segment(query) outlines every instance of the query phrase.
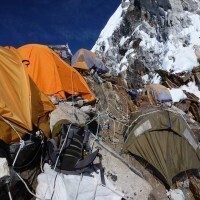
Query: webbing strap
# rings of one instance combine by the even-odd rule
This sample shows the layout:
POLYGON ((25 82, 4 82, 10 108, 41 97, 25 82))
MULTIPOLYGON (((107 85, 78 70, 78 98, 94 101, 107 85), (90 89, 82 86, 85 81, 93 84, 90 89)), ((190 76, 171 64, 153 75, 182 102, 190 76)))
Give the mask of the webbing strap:
POLYGON ((169 130, 173 129, 172 128, 172 125, 169 111, 167 111, 168 115, 168 120, 169 118, 168 125, 169 130))

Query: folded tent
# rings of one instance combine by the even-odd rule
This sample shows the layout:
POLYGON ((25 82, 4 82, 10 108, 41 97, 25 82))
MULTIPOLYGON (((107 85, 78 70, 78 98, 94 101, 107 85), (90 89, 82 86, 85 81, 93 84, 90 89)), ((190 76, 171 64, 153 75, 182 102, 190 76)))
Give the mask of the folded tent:
POLYGON ((28 73, 39 88, 42 91, 47 95, 54 95, 60 98, 66 99, 70 94, 77 95, 81 95, 83 99, 90 101, 96 100, 89 88, 86 82, 79 72, 70 66, 61 59, 58 54, 57 54, 52 50, 44 45, 34 44, 30 44, 20 47, 18 50, 24 60, 28 60, 30 62, 27 68, 28 73))
POLYGON ((12 47, 0 47, 0 76, 1 80, 0 87, 1 92, 0 103, 0 139, 9 144, 19 142, 19 137, 16 133, 14 129, 19 133, 22 138, 29 132, 33 130, 33 124, 44 132, 47 137, 48 137, 50 133, 49 122, 49 113, 56 107, 50 102, 49 98, 39 91, 39 90, 30 78, 27 73, 24 64, 22 64, 22 59, 16 49, 12 47))
POLYGON ((101 73, 105 73, 109 71, 108 70, 100 59, 96 57, 96 55, 92 52, 88 50, 84 49, 80 49, 74 54, 72 58, 71 65, 75 68, 83 70, 89 70, 93 67, 95 67, 97 71, 97 72, 101 73))

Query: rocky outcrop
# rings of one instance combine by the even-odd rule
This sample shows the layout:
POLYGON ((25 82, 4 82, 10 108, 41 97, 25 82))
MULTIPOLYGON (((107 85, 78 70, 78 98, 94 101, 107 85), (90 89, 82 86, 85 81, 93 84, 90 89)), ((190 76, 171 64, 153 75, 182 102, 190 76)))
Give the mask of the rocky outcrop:
POLYGON ((190 181, 189 185, 190 189, 192 192, 195 198, 196 199, 198 199, 196 200, 200 199, 200 179, 195 178, 197 177, 194 177, 190 178, 190 181))
POLYGON ((65 120, 69 122, 69 123, 73 123, 79 125, 85 125, 87 121, 88 119, 89 121, 89 116, 79 109, 71 105, 67 102, 63 103, 61 103, 57 105, 55 110, 51 113, 50 122, 50 128, 52 132, 54 125, 58 122, 62 120, 65 120))
POLYGON ((141 200, 141 199, 145 200, 149 199, 149 196, 152 190, 151 186, 145 179, 141 177, 140 173, 134 168, 130 167, 125 160, 118 155, 111 149, 108 146, 101 142, 97 143, 91 139, 91 144, 93 141, 94 145, 94 149, 98 148, 102 149, 100 151, 103 157, 102 163, 105 168, 105 172, 104 172, 110 182, 124 194, 124 199, 130 200, 134 199, 135 200, 141 200))
POLYGON ((151 80, 155 74, 149 73, 160 68, 169 71, 173 71, 177 72, 190 70, 194 67, 198 65, 197 57, 195 53, 194 45, 200 45, 200 37, 199 39, 200 29, 199 25, 200 21, 200 2, 196 0, 151 0, 123 0, 121 4, 102 31, 97 41, 92 50, 104 59, 112 74, 117 74, 124 71, 124 76, 130 84, 137 88, 138 86, 134 83, 142 82, 142 76, 148 73, 151 80), (135 72, 139 71, 139 75, 135 72))

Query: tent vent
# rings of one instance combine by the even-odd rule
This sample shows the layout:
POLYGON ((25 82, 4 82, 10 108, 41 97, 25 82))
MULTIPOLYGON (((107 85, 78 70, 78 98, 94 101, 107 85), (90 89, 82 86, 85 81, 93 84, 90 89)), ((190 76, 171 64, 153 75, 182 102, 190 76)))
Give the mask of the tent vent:
POLYGON ((139 126, 134 132, 134 133, 136 137, 140 135, 146 131, 152 128, 151 124, 149 120, 146 121, 139 126))
POLYGON ((185 129, 184 133, 183 134, 190 144, 192 146, 194 146, 192 147, 196 150, 198 148, 198 144, 192 136, 188 129, 185 129))

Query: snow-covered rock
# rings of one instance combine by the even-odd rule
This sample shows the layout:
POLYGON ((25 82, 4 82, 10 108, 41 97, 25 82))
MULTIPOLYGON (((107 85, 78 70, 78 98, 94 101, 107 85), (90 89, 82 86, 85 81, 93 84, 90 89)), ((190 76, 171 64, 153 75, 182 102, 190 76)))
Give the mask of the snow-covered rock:
POLYGON ((200 92, 198 88, 195 84, 194 82, 190 82, 186 85, 181 86, 181 89, 186 91, 192 93, 200 99, 200 92))
POLYGON ((183 90, 178 88, 174 88, 174 89, 169 90, 172 97, 172 101, 175 103, 180 101, 181 100, 188 98, 187 97, 183 91, 183 90))
POLYGON ((171 190, 166 194, 168 195, 170 200, 185 200, 185 197, 182 191, 183 190, 177 189, 173 189, 175 190, 171 190))
POLYGON ((87 114, 90 114, 96 112, 96 109, 94 108, 90 105, 86 106, 82 106, 80 109, 81 111, 87 114))
POLYGON ((2 179, 6 177, 9 177, 10 175, 10 173, 7 160, 6 158, 0 158, 0 178, 2 179))
POLYGON ((136 80, 143 82, 141 77, 150 72, 154 72, 155 69, 163 69, 169 72, 174 71, 174 72, 191 71, 193 67, 198 66, 200 58, 199 50, 200 42, 200 1, 196 0, 165 0, 154 0, 150 1, 144 0, 123 0, 100 34, 98 39, 92 49, 93 51, 105 60, 107 65, 110 69, 111 73, 116 74, 123 72, 124 77, 135 86, 136 80))

